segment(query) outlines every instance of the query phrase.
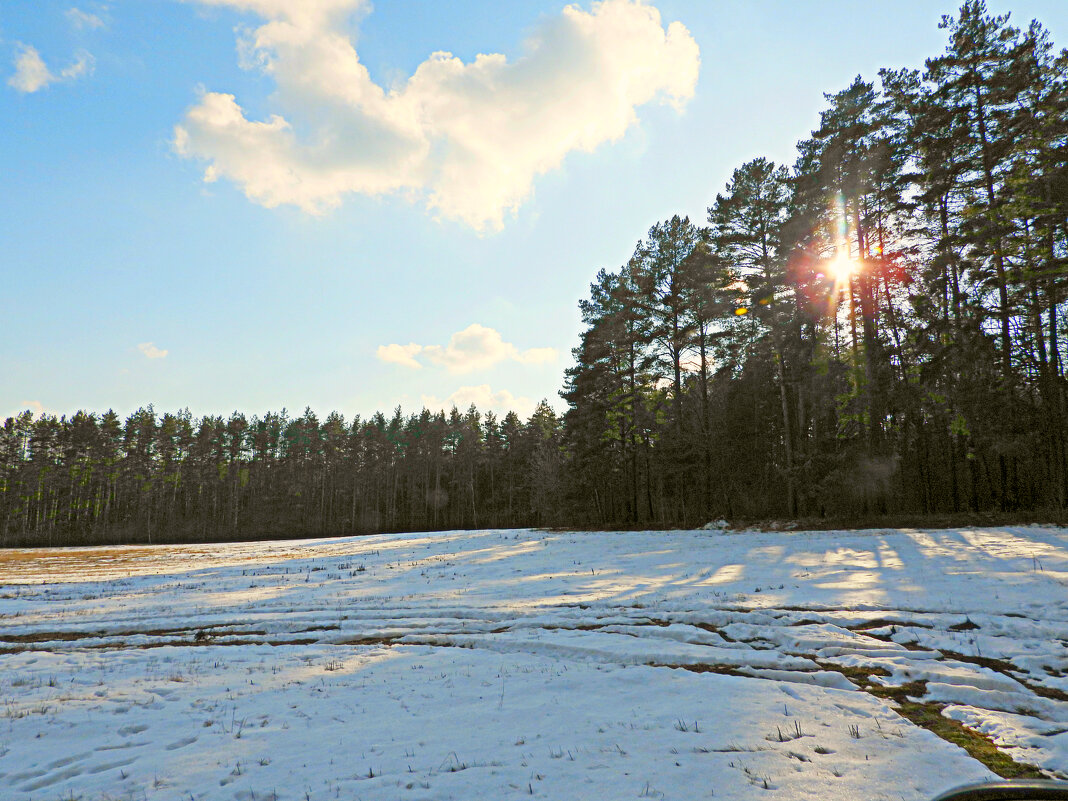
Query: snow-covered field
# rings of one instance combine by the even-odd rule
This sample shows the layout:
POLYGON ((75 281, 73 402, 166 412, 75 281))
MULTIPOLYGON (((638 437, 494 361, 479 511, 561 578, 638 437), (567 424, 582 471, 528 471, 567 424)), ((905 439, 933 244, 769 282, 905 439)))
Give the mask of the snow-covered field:
POLYGON ((0 551, 0 797, 7 799, 495 799, 530 796, 557 799, 919 799, 993 774, 962 750, 902 717, 871 687, 907 685, 950 717, 988 735, 1015 760, 1068 776, 1068 530, 1025 527, 948 531, 563 533, 539 531, 486 531, 222 545, 0 551))

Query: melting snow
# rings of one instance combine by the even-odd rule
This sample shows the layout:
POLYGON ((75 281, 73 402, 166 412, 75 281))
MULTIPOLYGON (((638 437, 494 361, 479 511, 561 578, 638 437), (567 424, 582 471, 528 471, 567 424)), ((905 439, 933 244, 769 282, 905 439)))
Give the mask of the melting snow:
POLYGON ((962 750, 913 725, 845 675, 858 668, 875 672, 875 683, 924 687, 923 700, 946 705, 943 714, 989 736, 1016 760, 1068 775, 1068 532, 1048 527, 981 530, 822 532, 625 532, 482 531, 243 544, 4 551, 0 558, 0 796, 13 799, 437 799, 532 797, 559 799, 829 798, 925 799, 953 785, 991 777, 962 750))

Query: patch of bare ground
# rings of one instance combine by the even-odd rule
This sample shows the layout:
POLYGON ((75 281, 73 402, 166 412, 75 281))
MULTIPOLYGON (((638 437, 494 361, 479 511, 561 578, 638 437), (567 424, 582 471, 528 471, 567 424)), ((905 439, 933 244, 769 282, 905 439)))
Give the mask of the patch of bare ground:
MULTIPOLYGON (((803 532, 837 530, 849 531, 906 528, 923 530, 1018 525, 1053 525, 1062 526, 1068 524, 1068 518, 1063 510, 1027 513, 1011 513, 989 512, 985 513, 909 514, 864 515, 837 517, 803 517, 794 519, 740 518, 729 520, 726 530, 714 529, 714 533, 733 534, 754 531, 785 532, 803 532)), ((666 523, 647 521, 637 523, 621 522, 563 528, 559 527, 544 527, 539 530, 555 533, 571 533, 577 531, 657 531, 692 530, 706 524, 706 520, 691 520, 666 523)))
POLYGON ((138 636, 151 637, 179 637, 190 634, 198 644, 219 636, 264 636, 268 633, 262 630, 221 627, 198 628, 146 629, 142 630, 132 629, 113 631, 39 631, 23 634, 0 634, 0 643, 27 643, 76 641, 85 639, 102 638, 113 639, 138 636))
MULTIPOLYGON (((169 647, 235 646, 264 644, 273 646, 290 645, 306 645, 320 642, 317 638, 300 637, 263 639, 269 634, 265 630, 218 627, 109 631, 41 631, 23 634, 0 634, 0 654, 11 654, 29 651, 50 651, 61 649, 60 643, 77 643, 89 639, 102 641, 80 645, 88 649, 108 651, 130 649, 142 650, 169 647), (155 638, 148 641, 130 642, 132 637, 155 638)), ((324 625, 301 630, 295 634, 338 629, 337 625, 324 625)))
POLYGON ((1066 525, 1068 518, 1063 510, 1048 510, 1037 512, 994 512, 982 513, 910 514, 905 513, 843 517, 808 517, 786 520, 745 520, 739 519, 730 521, 730 528, 737 529, 772 531, 803 531, 897 529, 905 528, 926 530, 1000 526, 1039 525, 1066 525))
POLYGON ((939 649, 945 656, 958 661, 967 662, 999 672, 1013 679, 1024 686, 1036 695, 1053 700, 1064 702, 1068 702, 1068 692, 1034 682, 1020 674, 1028 672, 1006 661, 987 657, 966 655, 956 652, 939 649))
POLYGON ((131 645, 123 643, 117 644, 101 644, 89 646, 98 650, 117 650, 130 649, 145 650, 166 647, 238 646, 251 645, 268 645, 273 647, 284 646, 294 646, 316 644, 319 640, 311 638, 294 638, 296 639, 242 640, 236 639, 214 640, 167 640, 131 645))
MULTIPOLYGON (((917 700, 926 694, 926 682, 914 682, 894 687, 888 687, 872 681, 875 676, 886 677, 890 673, 880 668, 847 667, 833 663, 816 660, 822 669, 842 674, 862 690, 876 697, 893 701, 895 710, 903 717, 946 741, 957 745, 996 774, 1004 778, 1049 778, 1048 774, 1033 766, 1018 762, 997 747, 990 738, 942 715, 945 704, 917 700)), ((670 664, 661 666, 699 673, 714 673, 755 678, 731 666, 719 664, 670 664)))
MULTIPOLYGON (((920 628, 931 629, 934 627, 928 624, 890 618, 877 618, 854 625, 846 626, 849 630, 856 632, 869 632, 870 630, 888 627, 915 628, 920 628)), ((869 634, 866 636, 878 636, 869 634)))
POLYGON ((990 738, 942 715, 945 704, 918 700, 926 694, 926 681, 911 682, 898 686, 886 686, 872 681, 873 676, 888 676, 887 671, 877 668, 846 667, 827 662, 818 662, 823 669, 836 671, 844 675, 862 690, 876 697, 893 701, 896 712, 914 724, 930 731, 944 740, 965 749, 969 755, 981 762, 990 770, 1003 778, 1048 778, 1048 774, 1033 766, 1018 762, 997 747, 990 738))
POLYGON ((942 715, 945 704, 915 700, 926 694, 926 682, 919 681, 895 687, 869 685, 863 689, 876 696, 894 700, 896 712, 915 724, 928 730, 945 740, 963 748, 974 758, 981 762, 990 770, 1003 778, 1049 778, 1048 774, 1033 766, 1017 762, 996 746, 990 738, 942 715))
POLYGON ((875 667, 844 666, 834 663, 819 660, 815 660, 822 669, 839 673, 843 675, 859 687, 864 690, 873 685, 872 676, 887 677, 891 674, 884 669, 875 667))
POLYGON ((655 663, 649 663, 650 666, 684 670, 696 673, 713 673, 750 678, 754 677, 738 670, 736 667, 722 664, 709 663, 689 664, 655 663))
MULTIPOLYGON (((95 643, 83 647, 95 651, 147 650, 169 647, 192 647, 223 646, 230 647, 251 645, 294 646, 316 644, 319 640, 307 638, 285 640, 279 639, 265 640, 251 639, 196 640, 184 639, 159 640, 150 642, 133 644, 125 642, 115 642, 95 643)), ((0 647, 0 655, 7 655, 35 651, 47 652, 61 649, 56 648, 54 642, 24 645, 15 647, 0 647)))
MULTIPOLYGON (((612 624, 598 624, 588 623, 586 624, 576 624, 572 625, 560 624, 548 624, 540 627, 545 630, 560 630, 583 631, 592 631, 601 630, 612 624)), ((502 633, 511 630, 511 626, 494 629, 492 633, 502 633)))
POLYGON ((370 636, 366 637, 355 637, 337 641, 332 644, 341 645, 359 645, 368 646, 373 645, 391 647, 397 644, 401 637, 399 636, 388 637, 376 636, 370 636))
MULTIPOLYGON (((972 757, 1003 778, 1048 778, 1047 774, 1033 766, 1017 762, 995 745, 991 739, 941 714, 945 704, 915 700, 926 694, 926 682, 914 682, 896 687, 888 687, 872 682, 872 676, 888 676, 887 671, 877 668, 846 667, 828 662, 817 662, 822 669, 842 673, 863 691, 880 698, 892 700, 896 711, 909 721, 962 748, 972 757)), ((696 665, 663 665, 675 669, 684 669, 692 672, 753 677, 739 671, 734 667, 718 664, 700 664, 696 665)), ((777 735, 780 741, 789 740, 781 732, 777 735)), ((863 736, 858 728, 857 736, 863 736)))
POLYGON ((62 574, 63 576, 92 574, 101 570, 136 570, 149 567, 164 557, 180 554, 184 557, 205 557, 213 555, 209 549, 192 546, 96 546, 56 548, 0 549, 0 578, 10 578, 32 576, 43 579, 62 574))
MULTIPOLYGON (((1019 683, 1038 696, 1058 701, 1068 702, 1068 693, 1057 688, 1049 687, 1026 678, 1027 671, 1018 667, 1009 661, 996 658, 965 654, 940 648, 939 652, 943 657, 989 669, 1002 674, 1019 683)), ((916 643, 910 642, 898 642, 885 635, 879 635, 866 632, 866 636, 886 642, 894 642, 909 650, 929 650, 916 643)))
POLYGON ((74 632, 70 631, 54 632, 35 632, 24 634, 16 634, 0 635, 0 643, 26 644, 44 642, 69 642, 84 639, 105 636, 102 632, 74 632))
POLYGON ((716 634, 727 642, 737 642, 737 640, 727 634, 718 627, 706 622, 698 622, 693 624, 697 628, 701 629, 708 632, 716 634))

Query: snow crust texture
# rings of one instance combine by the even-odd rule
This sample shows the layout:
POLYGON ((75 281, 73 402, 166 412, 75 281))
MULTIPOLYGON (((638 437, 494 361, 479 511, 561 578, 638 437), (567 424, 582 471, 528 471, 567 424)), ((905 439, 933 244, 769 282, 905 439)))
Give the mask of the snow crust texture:
POLYGON ((70 799, 595 799, 925 799, 956 785, 994 777, 979 761, 902 716, 870 686, 901 687, 992 741, 1017 761, 1068 777, 1068 531, 1051 527, 931 531, 789 532, 616 532, 476 531, 243 544, 0 551, 0 798, 20 801, 70 799))

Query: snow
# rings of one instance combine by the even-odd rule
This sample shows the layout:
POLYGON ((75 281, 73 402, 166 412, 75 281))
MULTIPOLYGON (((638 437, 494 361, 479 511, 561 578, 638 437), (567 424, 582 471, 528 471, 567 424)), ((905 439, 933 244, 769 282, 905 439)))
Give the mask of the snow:
POLYGON ((239 544, 0 551, 0 796, 12 799, 400 799, 817 798, 927 799, 954 785, 992 777, 962 750, 911 723, 845 673, 863 667, 878 685, 924 687, 922 700, 947 705, 943 713, 988 736, 1016 759, 1068 777, 1068 531, 1051 527, 931 531, 742 532, 716 529, 664 532, 475 531, 239 544))

